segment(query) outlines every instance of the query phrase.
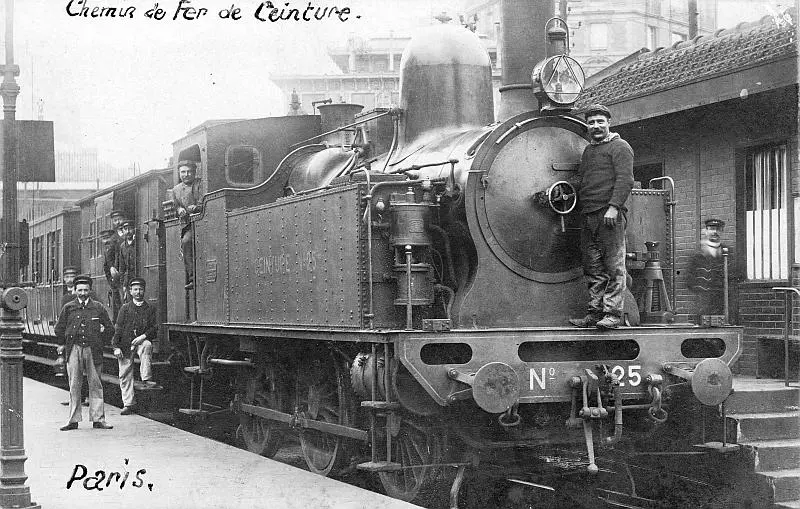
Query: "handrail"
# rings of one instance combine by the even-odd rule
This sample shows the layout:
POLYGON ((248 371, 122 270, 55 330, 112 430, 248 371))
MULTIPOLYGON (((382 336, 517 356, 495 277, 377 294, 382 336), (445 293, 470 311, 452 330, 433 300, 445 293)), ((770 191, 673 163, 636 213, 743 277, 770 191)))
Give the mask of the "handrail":
POLYGON ((773 287, 772 291, 781 291, 785 292, 785 312, 784 341, 784 352, 785 386, 789 387, 789 339, 792 323, 792 296, 790 292, 795 292, 800 298, 800 289, 793 287, 773 287))

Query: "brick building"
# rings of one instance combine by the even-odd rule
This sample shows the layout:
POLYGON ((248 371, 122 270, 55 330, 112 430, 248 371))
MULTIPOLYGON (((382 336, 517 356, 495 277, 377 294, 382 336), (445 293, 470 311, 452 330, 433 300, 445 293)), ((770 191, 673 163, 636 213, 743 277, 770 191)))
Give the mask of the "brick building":
MULTIPOLYGON (((744 350, 737 367, 741 373, 775 373, 775 359, 766 359, 763 346, 784 333, 784 299, 771 288, 800 283, 800 236, 796 222, 800 221, 800 165, 798 151, 797 11, 789 10, 783 16, 771 17, 689 41, 679 42, 666 49, 640 53, 594 83, 580 100, 579 107, 600 101, 614 111, 613 127, 634 147, 636 180, 646 181, 655 176, 667 175, 675 179, 676 215, 676 310, 691 313, 697 297, 687 288, 686 271, 688 260, 697 249, 704 220, 712 216, 726 221, 723 241, 730 248, 731 306, 732 322, 745 327, 744 350)), ((794 299, 794 335, 799 334, 800 299, 794 299)))

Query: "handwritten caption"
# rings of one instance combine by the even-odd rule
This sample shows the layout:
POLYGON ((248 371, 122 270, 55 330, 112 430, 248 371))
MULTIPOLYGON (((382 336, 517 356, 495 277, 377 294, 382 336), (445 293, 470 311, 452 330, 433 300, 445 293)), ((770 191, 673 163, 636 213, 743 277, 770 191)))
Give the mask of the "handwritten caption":
POLYGON ((94 475, 90 475, 86 466, 81 464, 76 464, 70 477, 66 484, 68 490, 74 486, 78 487, 82 485, 84 489, 90 491, 94 490, 101 491, 106 488, 116 487, 122 491, 127 485, 137 488, 146 487, 149 491, 153 491, 153 483, 146 483, 144 477, 147 472, 144 468, 140 469, 135 472, 133 480, 128 484, 130 473, 127 468, 130 459, 125 458, 124 462, 126 466, 122 472, 99 470, 95 471, 94 475))
POLYGON ((193 21, 216 17, 223 20, 238 21, 245 19, 254 19, 260 22, 313 22, 332 21, 345 22, 355 19, 360 19, 360 15, 353 14, 350 7, 318 4, 310 1, 306 3, 280 2, 276 5, 271 1, 258 2, 255 6, 241 7, 235 3, 218 10, 201 6, 201 2, 194 0, 176 0, 172 2, 156 2, 149 8, 138 8, 134 6, 112 7, 93 4, 88 0, 69 0, 66 4, 66 13, 71 17, 91 19, 108 18, 133 19, 139 17, 155 21, 193 21))

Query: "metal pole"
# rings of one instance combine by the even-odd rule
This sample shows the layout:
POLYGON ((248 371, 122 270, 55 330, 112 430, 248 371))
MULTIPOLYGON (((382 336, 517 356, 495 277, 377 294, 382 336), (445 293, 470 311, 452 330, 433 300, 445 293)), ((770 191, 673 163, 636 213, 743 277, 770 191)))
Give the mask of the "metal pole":
POLYGON ((0 284, 2 292, 0 320, 0 508, 39 508, 40 506, 32 502, 24 467, 27 458, 24 447, 23 394, 23 360, 21 332, 23 328, 21 312, 27 305, 27 295, 18 285, 19 271, 18 267, 19 239, 17 223, 17 150, 16 101, 20 88, 14 79, 19 73, 19 67, 14 64, 13 0, 5 0, 5 63, 2 67, 3 80, 0 86, 4 110, 2 145, 3 198, 2 243, 0 251, 0 284))

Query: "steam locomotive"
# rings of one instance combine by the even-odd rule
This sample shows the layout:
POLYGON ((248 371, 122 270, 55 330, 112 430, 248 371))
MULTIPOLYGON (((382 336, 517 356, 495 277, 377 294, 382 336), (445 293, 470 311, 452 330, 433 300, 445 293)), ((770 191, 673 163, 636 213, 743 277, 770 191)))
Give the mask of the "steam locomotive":
MULTIPOLYGON (((463 477, 483 464, 501 464, 504 476, 532 469, 520 456, 542 458, 555 451, 576 453, 578 467, 589 474, 602 473, 599 449, 665 434, 668 428, 692 429, 688 408, 720 405, 732 391, 730 365, 739 356, 742 330, 734 326, 702 327, 652 309, 652 294, 640 295, 641 324, 608 332, 567 327, 567 318, 583 314, 588 295, 582 277, 574 190, 568 185, 588 141, 586 124, 571 111, 584 85, 580 66, 565 54, 565 28, 556 19, 550 23, 548 56, 532 69, 533 82, 523 89, 539 105, 494 122, 489 57, 474 33, 451 24, 431 28, 410 42, 402 57, 400 108, 365 111, 353 104, 320 105, 320 115, 207 122, 174 143, 174 160, 196 160, 204 189, 201 211, 191 217, 195 243, 195 285, 187 287, 180 252, 181 224, 170 201, 154 205, 153 196, 164 196, 171 170, 157 170, 79 201, 80 210, 64 211, 80 224, 82 268, 104 284, 97 264, 96 232, 112 208, 127 209, 139 227, 141 269, 163 324, 156 351, 189 380, 181 412, 201 418, 227 407, 239 415, 239 429, 249 451, 274 456, 288 435, 297 434, 309 470, 326 476, 351 467, 376 474, 388 495, 410 501, 442 478, 438 471, 452 466, 451 506, 456 507, 463 477)), ((647 289, 670 252, 670 192, 636 188, 628 201, 628 267, 635 285, 647 289)), ((27 353, 47 339, 47 311, 28 309, 27 353)), ((42 281, 30 303, 56 291, 42 281)))

